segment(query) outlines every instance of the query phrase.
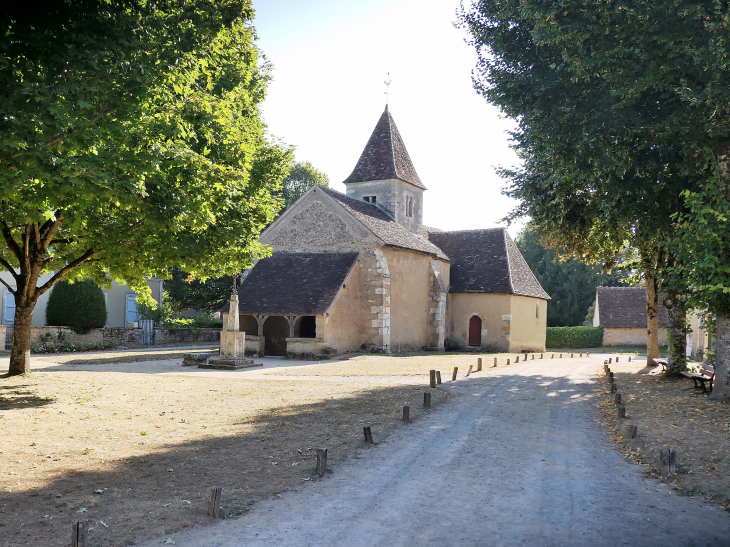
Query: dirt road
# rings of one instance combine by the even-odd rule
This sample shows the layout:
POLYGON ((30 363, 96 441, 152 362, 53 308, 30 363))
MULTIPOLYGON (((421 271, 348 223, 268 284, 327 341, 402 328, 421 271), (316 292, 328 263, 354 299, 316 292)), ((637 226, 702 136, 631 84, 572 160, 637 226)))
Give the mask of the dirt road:
POLYGON ((255 505, 248 515, 216 525, 198 528, 146 544, 150 546, 172 541, 178 546, 299 545, 396 545, 612 545, 730 545, 730 515, 715 506, 675 495, 670 488, 654 480, 641 478, 641 467, 629 464, 604 441, 604 432, 598 427, 590 376, 597 371, 597 360, 575 360, 521 364, 473 379, 444 384, 440 387, 459 394, 452 401, 367 452, 334 470, 329 478, 255 505))

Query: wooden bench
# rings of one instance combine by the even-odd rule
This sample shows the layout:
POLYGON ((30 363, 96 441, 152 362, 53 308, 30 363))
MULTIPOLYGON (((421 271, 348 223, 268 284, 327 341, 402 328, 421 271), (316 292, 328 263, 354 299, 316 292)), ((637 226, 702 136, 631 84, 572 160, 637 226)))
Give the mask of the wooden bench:
POLYGON ((701 387, 704 393, 709 393, 712 391, 715 372, 713 367, 709 365, 703 365, 698 372, 689 372, 685 371, 681 372, 682 375, 693 380, 695 389, 701 387), (708 390, 705 383, 709 383, 709 390, 708 390))
POLYGON ((662 370, 665 371, 667 370, 668 360, 667 358, 655 358, 652 360, 656 363, 654 364, 660 365, 662 366, 662 370))

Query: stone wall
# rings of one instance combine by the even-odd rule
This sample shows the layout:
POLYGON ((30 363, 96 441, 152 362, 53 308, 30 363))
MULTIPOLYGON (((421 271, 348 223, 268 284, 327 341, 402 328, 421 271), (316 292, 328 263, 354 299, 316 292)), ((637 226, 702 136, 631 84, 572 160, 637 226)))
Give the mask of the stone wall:
POLYGON ((264 356, 264 348, 265 341, 263 336, 253 335, 246 333, 245 338, 245 348, 244 352, 245 356, 256 356, 260 357, 264 356))
POLYGON ((337 349, 327 346, 325 340, 320 338, 287 338, 287 357, 291 359, 320 360, 329 358, 337 353, 337 349))
MULTIPOLYGON (((604 328, 603 346, 646 346, 647 342, 647 328, 604 328)), ((663 346, 667 344, 666 329, 662 327, 659 331, 659 345, 663 346)))
MULTIPOLYGON (((36 344, 44 341, 53 342, 64 341, 75 345, 114 344, 118 347, 141 347, 142 333, 142 328, 115 328, 93 329, 85 334, 79 334, 66 327, 33 327, 31 333, 31 343, 36 344)), ((220 329, 172 329, 154 328, 154 345, 161 346, 207 344, 215 344, 219 342, 220 336, 220 329)))

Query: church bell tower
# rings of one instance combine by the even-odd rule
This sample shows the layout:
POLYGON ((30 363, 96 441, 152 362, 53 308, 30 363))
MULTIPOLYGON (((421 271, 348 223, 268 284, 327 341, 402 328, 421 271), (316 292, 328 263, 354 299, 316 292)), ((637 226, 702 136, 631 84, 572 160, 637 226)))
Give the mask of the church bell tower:
POLYGON ((423 224, 423 193, 426 189, 417 174, 391 114, 386 106, 385 110, 378 121, 351 175, 344 181, 347 197, 374 203, 391 215, 397 222, 413 233, 421 235, 423 224))

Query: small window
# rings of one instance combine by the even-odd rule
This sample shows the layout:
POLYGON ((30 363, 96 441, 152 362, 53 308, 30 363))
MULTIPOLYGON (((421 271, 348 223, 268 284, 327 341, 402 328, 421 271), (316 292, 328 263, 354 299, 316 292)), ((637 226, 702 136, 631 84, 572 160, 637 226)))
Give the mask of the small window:
POLYGON ((536 318, 539 319, 539 304, 536 304, 536 318))
POLYGON ((413 197, 411 196, 407 196, 406 199, 406 216, 408 217, 412 217, 413 215, 413 197))
POLYGON ((365 201, 374 204, 376 204, 376 196, 364 196, 363 199, 365 201))

